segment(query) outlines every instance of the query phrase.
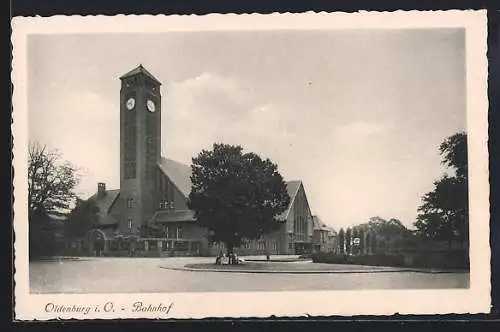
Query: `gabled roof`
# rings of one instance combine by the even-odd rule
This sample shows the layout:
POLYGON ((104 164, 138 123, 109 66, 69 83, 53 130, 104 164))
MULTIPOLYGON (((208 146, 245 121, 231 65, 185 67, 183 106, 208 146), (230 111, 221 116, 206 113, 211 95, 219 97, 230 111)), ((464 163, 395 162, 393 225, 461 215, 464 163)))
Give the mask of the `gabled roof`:
MULTIPOLYGON (((182 163, 166 158, 162 157, 160 162, 159 167, 164 173, 174 184, 183 194, 187 198, 191 190, 192 183, 190 179, 191 173, 191 167, 182 163)), ((284 221, 287 217, 293 205, 293 203, 302 184, 300 180, 286 182, 287 191, 290 197, 290 203, 286 211, 279 215, 277 218, 284 221)))
POLYGON ((120 192, 119 188, 114 190, 106 190, 104 195, 93 194, 89 199, 93 200, 99 208, 99 224, 113 224, 117 223, 116 219, 110 214, 111 209, 116 201, 120 192))
POLYGON ((159 166, 164 173, 174 184, 183 194, 187 198, 191 190, 192 184, 190 178, 191 174, 191 170, 190 166, 184 164, 167 158, 162 157, 159 166))
POLYGON ((161 85, 161 82, 157 79, 147 70, 140 64, 139 66, 133 69, 122 76, 119 78, 122 79, 139 74, 143 74, 153 80, 157 83, 161 85))
POLYGON ((295 180, 291 181, 287 181, 286 184, 288 194, 290 198, 290 202, 288 208, 282 214, 278 216, 278 219, 283 220, 287 219, 288 216, 293 206, 293 203, 301 186, 302 182, 299 180, 295 180))
POLYGON ((323 222, 321 220, 318 216, 314 215, 313 216, 313 228, 316 230, 327 231, 336 234, 336 231, 331 227, 327 225, 323 222))

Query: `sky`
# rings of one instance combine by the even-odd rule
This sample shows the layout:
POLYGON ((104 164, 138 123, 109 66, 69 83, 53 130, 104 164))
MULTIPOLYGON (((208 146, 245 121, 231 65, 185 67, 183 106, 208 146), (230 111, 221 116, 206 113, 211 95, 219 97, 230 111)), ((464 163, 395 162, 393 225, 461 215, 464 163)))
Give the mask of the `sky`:
POLYGON ((368 221, 369 217, 397 218, 411 228, 423 195, 433 189, 433 182, 445 171, 438 150, 439 144, 447 137, 466 128, 465 35, 462 29, 325 30, 174 32, 155 34, 34 35, 28 38, 28 96, 29 138, 61 152, 63 158, 79 167, 82 178, 77 190, 84 199, 96 191, 98 182, 105 182, 109 189, 119 188, 119 104, 120 76, 141 64, 162 82, 162 155, 187 164, 202 149, 210 149, 214 142, 236 144, 276 163, 285 180, 303 180, 312 212, 336 229, 368 221))

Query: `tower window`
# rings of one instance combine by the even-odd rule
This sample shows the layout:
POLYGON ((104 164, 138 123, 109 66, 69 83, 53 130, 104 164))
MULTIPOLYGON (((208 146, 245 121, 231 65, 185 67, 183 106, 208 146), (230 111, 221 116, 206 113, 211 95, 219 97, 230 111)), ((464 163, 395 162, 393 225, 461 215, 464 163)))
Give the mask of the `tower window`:
POLYGON ((127 208, 134 208, 135 206, 134 202, 134 198, 132 197, 128 197, 127 200, 127 208))

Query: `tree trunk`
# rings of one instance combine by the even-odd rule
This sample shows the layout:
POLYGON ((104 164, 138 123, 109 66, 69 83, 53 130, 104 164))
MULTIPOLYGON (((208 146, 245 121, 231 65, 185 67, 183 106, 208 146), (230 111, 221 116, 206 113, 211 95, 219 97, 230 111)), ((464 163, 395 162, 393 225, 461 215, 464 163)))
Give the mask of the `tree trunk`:
POLYGON ((453 230, 451 216, 447 216, 448 226, 448 247, 450 251, 452 248, 453 230))
POLYGON ((233 257, 234 245, 232 243, 228 243, 226 244, 227 248, 227 252, 230 266, 231 265, 235 263, 233 261, 233 257))

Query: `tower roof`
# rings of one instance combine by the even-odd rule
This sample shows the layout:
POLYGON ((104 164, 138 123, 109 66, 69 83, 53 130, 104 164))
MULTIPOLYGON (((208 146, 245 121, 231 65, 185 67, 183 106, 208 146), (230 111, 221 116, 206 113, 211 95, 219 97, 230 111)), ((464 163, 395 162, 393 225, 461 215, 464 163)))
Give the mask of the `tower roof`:
POLYGON ((142 74, 148 77, 153 80, 157 83, 161 85, 161 82, 157 79, 147 70, 140 64, 139 66, 133 69, 122 76, 119 78, 122 79, 139 74, 142 74))

